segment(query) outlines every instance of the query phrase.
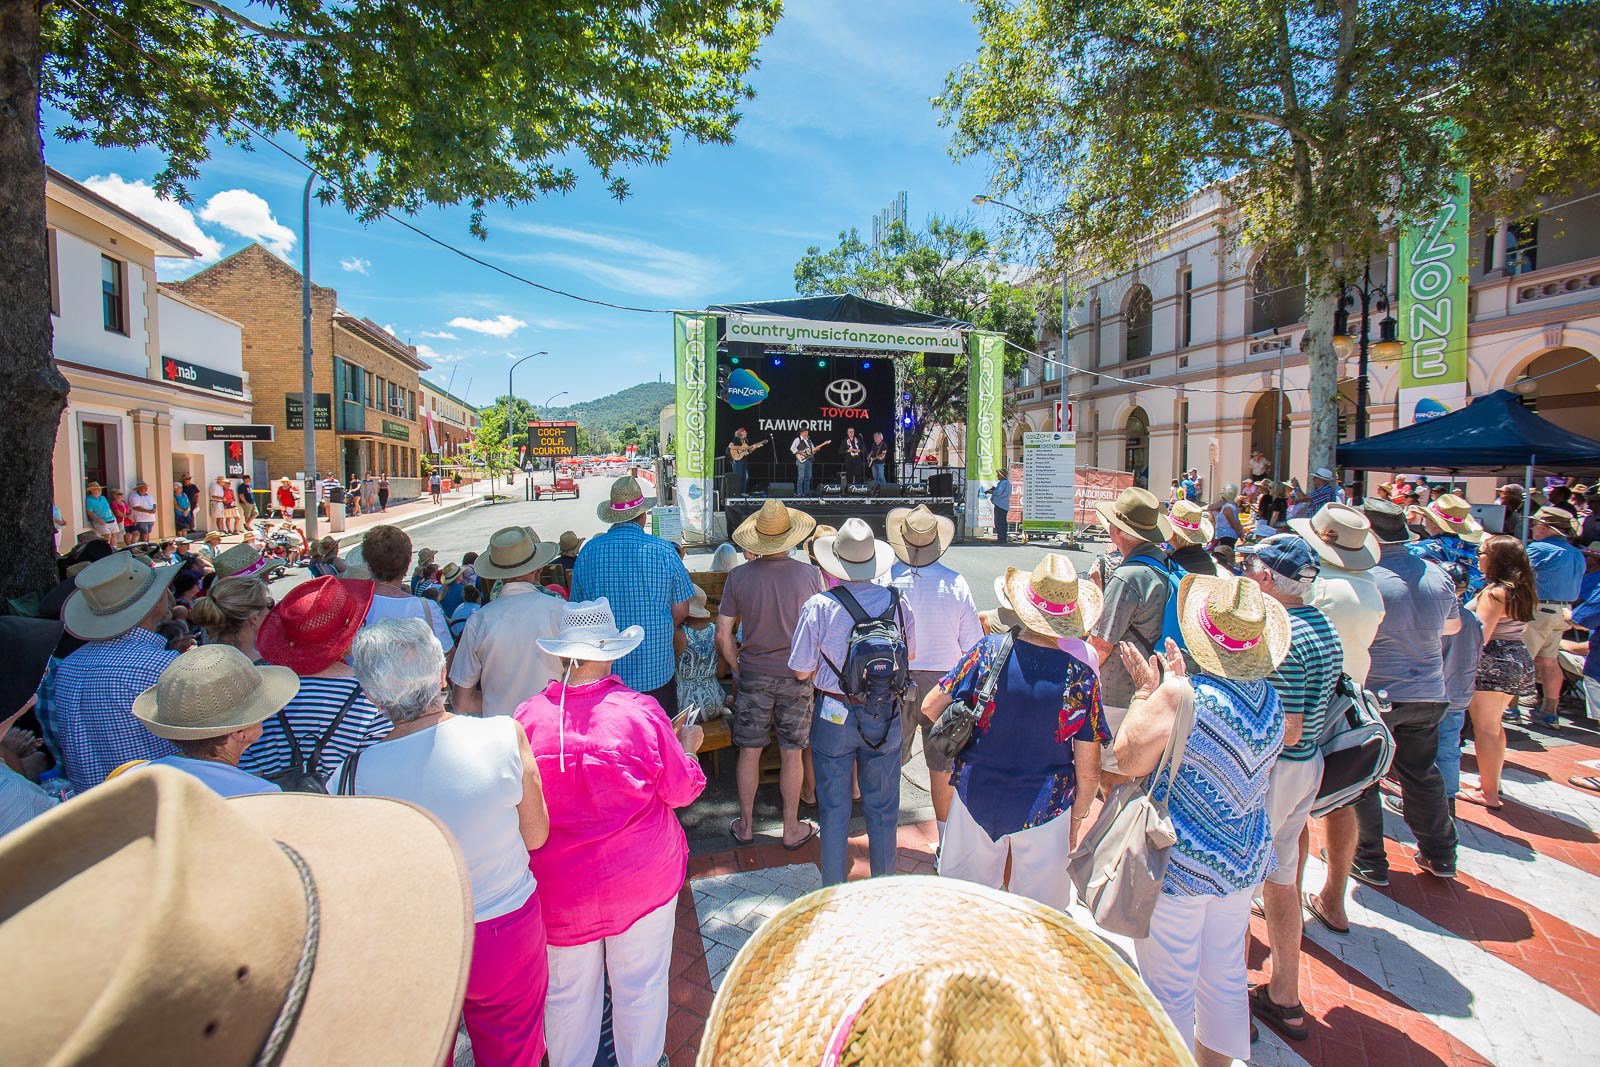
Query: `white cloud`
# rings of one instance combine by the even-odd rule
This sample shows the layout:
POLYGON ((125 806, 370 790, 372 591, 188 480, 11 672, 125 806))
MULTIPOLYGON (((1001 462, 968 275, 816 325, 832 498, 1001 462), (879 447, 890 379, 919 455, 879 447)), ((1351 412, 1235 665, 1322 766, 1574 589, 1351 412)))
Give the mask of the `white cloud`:
POLYGON ((393 324, 385 324, 381 328, 393 337, 397 338, 397 334, 393 324))
POLYGON ((435 366, 459 361, 467 357, 463 355, 448 355, 439 353, 426 343, 414 345, 418 357, 428 364, 435 366))
POLYGON ((297 237, 293 231, 277 221, 266 201, 258 195, 243 189, 232 189, 217 193, 209 199, 199 216, 202 220, 216 224, 247 239, 258 241, 281 258, 287 259, 296 244, 297 237))
POLYGON ((343 270, 353 273, 366 274, 371 264, 370 260, 358 257, 348 257, 340 260, 340 265, 343 270))
POLYGON ((529 324, 508 314, 501 313, 493 319, 477 319, 461 316, 454 318, 447 323, 448 326, 496 337, 507 337, 529 324))
POLYGON ((543 224, 513 221, 502 225, 507 229, 522 234, 570 244, 612 255, 617 262, 600 262, 588 255, 554 252, 526 254, 508 258, 559 266, 621 291, 671 299, 686 299, 704 292, 715 285, 716 271, 712 261, 691 253, 634 237, 614 235, 543 224))
POLYGON ((141 180, 128 181, 114 173, 107 176, 94 176, 83 182, 86 187, 162 230, 192 246, 200 253, 199 263, 208 263, 220 259, 222 244, 202 230, 191 211, 179 203, 159 197, 153 188, 141 180))
POLYGON ((422 331, 421 336, 434 339, 451 340, 458 340, 457 335, 446 331, 422 331))

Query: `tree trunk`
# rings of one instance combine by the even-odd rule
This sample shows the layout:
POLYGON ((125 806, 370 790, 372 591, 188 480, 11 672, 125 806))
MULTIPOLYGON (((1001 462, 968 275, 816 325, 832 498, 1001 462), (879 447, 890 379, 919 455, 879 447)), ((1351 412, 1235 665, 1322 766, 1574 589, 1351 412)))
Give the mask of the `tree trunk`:
POLYGON ((0 542, 9 548, 7 566, 0 569, 0 594, 15 596, 53 585, 58 578, 54 563, 51 508, 53 496, 52 461, 57 430, 69 386, 53 362, 50 290, 45 217, 45 174, 40 129, 39 88, 41 72, 41 0, 0 0, 0 449, 9 477, 9 506, 0 510, 0 542))
MULTIPOLYGON (((1310 304, 1307 333, 1304 341, 1309 371, 1309 471, 1322 467, 1336 470, 1335 455, 1337 443, 1338 407, 1337 403, 1338 363, 1333 346, 1334 297, 1326 284, 1313 279, 1306 289, 1310 304)), ((1304 484, 1310 485, 1309 476, 1304 484)))

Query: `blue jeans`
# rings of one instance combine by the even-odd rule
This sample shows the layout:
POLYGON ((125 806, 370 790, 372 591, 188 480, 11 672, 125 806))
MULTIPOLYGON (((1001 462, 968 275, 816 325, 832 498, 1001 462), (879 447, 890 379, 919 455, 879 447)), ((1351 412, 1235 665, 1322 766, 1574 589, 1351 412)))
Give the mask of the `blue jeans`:
POLYGON ((809 461, 799 463, 796 489, 799 496, 810 496, 813 463, 809 461))
POLYGON ((1447 711, 1440 723, 1436 763, 1444 783, 1444 792, 1447 799, 1455 798, 1459 790, 1461 758, 1460 738, 1466 715, 1466 710, 1447 711))
POLYGON ((826 885, 845 883, 849 869, 848 842, 852 803, 852 771, 857 770, 869 842, 870 870, 874 877, 895 874, 900 788, 901 716, 895 716, 883 745, 873 750, 862 737, 857 718, 857 710, 818 693, 810 737, 818 800, 822 883, 826 885), (821 713, 824 700, 835 709, 844 707, 846 716, 844 723, 829 722, 821 713))
POLYGON ((871 464, 871 480, 874 487, 882 486, 886 484, 885 475, 885 463, 881 462, 875 462, 871 464))

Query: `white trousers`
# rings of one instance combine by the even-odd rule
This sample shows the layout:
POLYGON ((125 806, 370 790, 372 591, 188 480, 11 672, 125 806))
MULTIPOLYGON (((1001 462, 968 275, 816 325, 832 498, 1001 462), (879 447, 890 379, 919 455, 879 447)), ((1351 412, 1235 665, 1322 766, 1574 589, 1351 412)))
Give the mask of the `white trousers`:
POLYGON ((1247 1062, 1251 1052, 1245 945, 1254 887, 1221 897, 1161 895, 1151 920, 1149 936, 1134 943, 1140 973, 1157 1001, 1161 1003, 1192 1052, 1197 1040, 1211 1050, 1247 1062))
POLYGON ((641 918, 620 935, 576 946, 548 946, 550 980, 545 1009, 545 1027, 550 1067, 593 1067, 600 1039, 605 981, 610 977, 613 1029, 619 1067, 655 1067, 664 1051, 668 1010, 668 986, 677 900, 677 896, 641 918))
POLYGON ((1067 872, 1071 818, 1069 811, 1042 825, 1004 835, 996 842, 975 821, 957 794, 947 821, 938 864, 938 874, 1003 889, 1007 854, 1011 857, 1010 891, 1066 912, 1074 895, 1067 872))

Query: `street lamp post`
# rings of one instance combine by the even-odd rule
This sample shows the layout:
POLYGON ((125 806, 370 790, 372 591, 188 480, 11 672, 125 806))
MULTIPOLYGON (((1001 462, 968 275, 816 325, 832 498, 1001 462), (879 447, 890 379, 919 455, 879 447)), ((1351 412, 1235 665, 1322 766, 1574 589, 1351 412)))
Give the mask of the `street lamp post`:
MULTIPOLYGON (((549 398, 543 408, 545 421, 550 421, 550 408, 554 400, 563 396, 568 395, 569 391, 561 391, 549 398)), ((557 464, 552 456, 551 466, 552 474, 552 484, 554 484, 557 464)))
POLYGON ((507 418, 507 446, 509 454, 514 434, 512 422, 514 417, 514 393, 513 378, 515 369, 524 362, 537 356, 548 355, 547 351, 539 351, 522 357, 515 362, 508 371, 507 418))
POLYGON ((311 262, 309 236, 309 217, 312 187, 317 174, 314 169, 308 176, 303 193, 302 245, 302 399, 303 461, 305 469, 304 501, 306 538, 309 544, 317 539, 316 493, 317 479, 316 469, 314 369, 312 335, 311 262))
MULTIPOLYGON (((1385 360, 1394 359, 1403 353, 1403 346, 1398 339, 1398 324, 1391 312, 1390 299, 1386 284, 1372 280, 1369 260, 1365 266, 1360 284, 1340 282, 1339 304, 1335 312, 1333 342, 1336 354, 1341 360, 1358 351, 1357 395, 1355 419, 1355 440, 1363 440, 1368 436, 1370 391, 1369 382, 1369 352, 1385 360), (1382 313, 1379 342, 1374 346, 1370 342, 1371 315, 1374 310, 1382 313), (1350 333, 1350 311, 1360 302, 1360 334, 1354 339, 1350 333)), ((1364 471, 1360 476, 1363 498, 1366 476, 1364 471)))

